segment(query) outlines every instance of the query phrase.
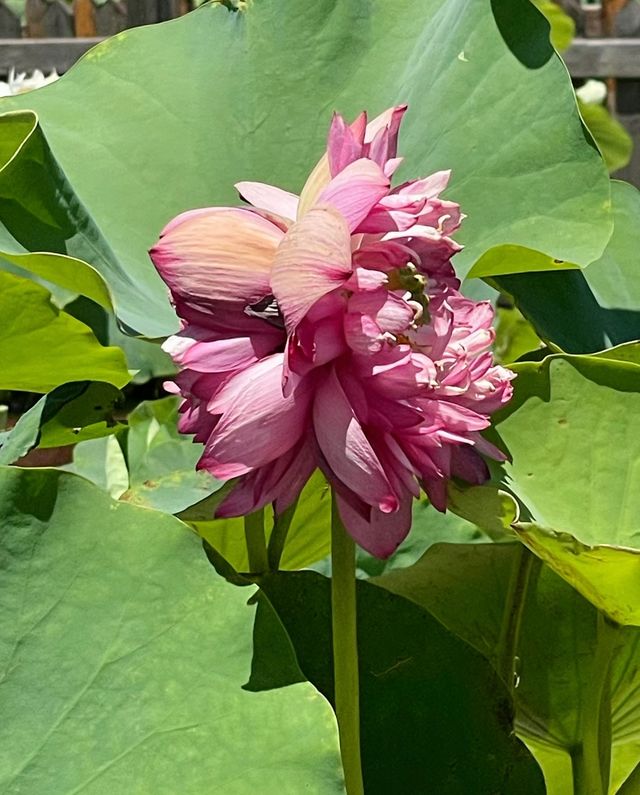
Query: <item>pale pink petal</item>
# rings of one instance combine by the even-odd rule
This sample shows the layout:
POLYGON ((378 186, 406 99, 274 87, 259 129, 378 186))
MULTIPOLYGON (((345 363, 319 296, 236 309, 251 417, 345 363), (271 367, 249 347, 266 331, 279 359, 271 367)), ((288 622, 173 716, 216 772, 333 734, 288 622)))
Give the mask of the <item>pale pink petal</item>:
POLYGON ((479 485, 485 482, 489 479, 489 471, 486 463, 477 451, 471 447, 462 445, 452 448, 452 454, 451 467, 452 475, 465 481, 470 484, 479 485))
POLYGON ((477 431, 482 430, 490 424, 488 418, 472 410, 452 402, 443 400, 437 400, 437 410, 438 416, 443 420, 443 426, 452 431, 457 432, 477 431))
POLYGON ((349 313, 344 318, 344 332, 347 343, 354 352, 362 354, 368 354, 375 353, 381 350, 385 342, 384 336, 376 322, 370 316, 354 313, 349 313))
POLYGON ((389 146, 389 127, 385 127, 380 129, 369 143, 367 156, 371 159, 376 162, 382 167, 384 166, 388 158, 389 146))
POLYGON ((298 207, 297 220, 301 220, 308 211, 316 204, 318 196, 321 192, 331 180, 331 175, 327 153, 325 153, 318 162, 309 176, 301 192, 298 207))
POLYGON ((372 142, 380 130, 386 127, 389 131, 388 148, 386 155, 386 159, 395 158, 397 153, 397 144, 399 128, 405 113, 407 109, 407 105, 399 105, 388 109, 367 124, 365 135, 365 143, 372 142))
POLYGON ((377 393, 391 399, 399 400, 417 395, 429 388, 433 388, 437 383, 437 374, 435 366, 431 359, 418 353, 415 353, 405 359, 400 360, 392 366, 381 368, 370 377, 369 384, 377 393))
POLYGON ((357 353, 376 353, 381 350, 385 344, 395 343, 396 339, 394 335, 406 332, 414 320, 415 310, 407 302, 385 289, 355 293, 349 300, 347 313, 344 317, 344 327, 347 344, 357 353))
POLYGON ((394 157, 388 159, 383 167, 383 171, 387 177, 391 178, 395 172, 405 159, 402 157, 394 157))
POLYGON ((246 515, 277 501, 278 512, 280 512, 290 505, 300 492, 316 467, 312 445, 304 440, 276 460, 243 476, 216 510, 216 517, 221 518, 246 515))
POLYGON ((150 251, 151 259, 174 296, 188 301, 193 305, 212 307, 221 304, 242 307, 259 299, 269 292, 269 275, 276 250, 283 237, 281 229, 251 210, 228 208, 209 208, 181 214, 164 229, 159 241, 150 251))
POLYGON ((358 226, 356 230, 357 233, 372 235, 383 235, 387 236, 390 233, 409 235, 412 227, 416 221, 415 217, 412 213, 395 210, 391 210, 380 203, 374 207, 358 226))
POLYGON ((400 194, 406 196, 412 196, 419 197, 424 199, 435 198, 447 187, 451 174, 451 170, 444 170, 434 173, 425 178, 417 180, 412 180, 404 183, 394 190, 394 195, 400 194))
POLYGON ((275 354, 252 365, 235 375, 217 394, 207 407, 211 413, 223 413, 216 430, 207 444, 199 466, 206 469, 218 478, 236 477, 275 460, 298 442, 307 427, 310 398, 310 386, 303 384, 288 397, 283 397, 281 384, 283 359, 284 354, 275 354))
POLYGON ((275 336, 267 334, 258 336, 195 342, 178 360, 175 356, 173 361, 198 372, 207 373, 222 372, 246 367, 264 357, 274 352, 279 342, 279 335, 275 336))
POLYGON ((364 140, 366 117, 363 113, 352 125, 347 125, 343 117, 339 114, 334 113, 328 137, 327 152, 331 176, 333 177, 354 161, 362 157, 362 151, 364 140))
POLYGON ((396 334, 407 331, 415 316, 415 309, 404 300, 394 293, 383 289, 375 291, 365 291, 354 294, 350 299, 348 305, 348 311, 368 315, 374 319, 382 332, 389 332, 396 334))
POLYGON ((346 220, 350 231, 354 231, 380 199, 387 194, 390 186, 389 180, 384 174, 380 166, 370 160, 362 158, 350 164, 336 176, 330 182, 318 195, 316 201, 317 206, 329 205, 339 211, 346 220))
POLYGON ((413 248, 396 241, 379 241, 364 244, 353 253, 353 261, 354 265, 387 272, 392 269, 404 267, 409 263, 419 264, 420 260, 413 248))
POLYGON ((256 208, 275 214, 292 221, 296 219, 299 199, 295 194, 289 192, 268 184, 257 182, 242 181, 235 184, 235 188, 243 199, 256 208))
POLYGON ((363 549, 375 556, 382 559, 389 557, 406 537, 411 527, 412 519, 412 496, 408 494, 402 497, 397 510, 391 513, 385 513, 374 507, 369 507, 367 518, 363 518, 361 514, 353 508, 351 504, 341 496, 337 496, 338 509, 346 530, 363 549))
POLYGON ((479 452, 488 457, 500 462, 509 460, 509 456, 478 433, 473 433, 469 435, 474 443, 475 447, 479 452))
POLYGON ((464 217, 460 210, 459 205, 453 202, 434 199, 428 202, 417 218, 417 223, 423 225, 435 227, 439 231, 446 235, 452 234, 460 225, 464 217))
MULTIPOLYGON (((403 488, 417 498, 420 496, 420 489, 416 480, 417 473, 401 446, 391 433, 385 433, 383 439, 385 449, 386 448, 383 456, 385 465, 392 469, 396 477, 400 482, 403 488)), ((402 494, 402 489, 398 487, 396 491, 402 494)))
POLYGON ((384 271, 378 270, 373 270, 366 268, 360 267, 355 269, 351 278, 345 284, 345 288, 356 291, 373 291, 388 283, 388 276, 384 271))
POLYGON ((304 357, 312 366, 321 366, 336 358, 346 351, 345 342, 340 321, 340 315, 324 317, 317 321, 311 321, 308 317, 303 320, 290 340, 294 341, 294 347, 300 356, 304 357))
POLYGON ((396 510, 398 506, 398 499, 392 490, 379 461, 349 403, 335 371, 331 370, 329 374, 322 380, 315 395, 313 417, 316 438, 321 451, 335 476, 370 505, 379 507, 384 513, 396 510))
POLYGON ((330 208, 314 208, 292 227, 284 238, 276 254, 271 277, 271 288, 285 319, 286 328, 290 333, 319 299, 331 291, 341 286, 352 273, 349 231, 344 219, 337 211, 330 208))

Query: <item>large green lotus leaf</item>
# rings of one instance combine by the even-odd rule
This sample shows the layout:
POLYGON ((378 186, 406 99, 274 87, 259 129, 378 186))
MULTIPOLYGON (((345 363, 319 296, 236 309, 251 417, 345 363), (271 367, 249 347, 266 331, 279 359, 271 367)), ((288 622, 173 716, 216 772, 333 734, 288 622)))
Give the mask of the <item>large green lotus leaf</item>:
POLYGON ((611 348, 599 352, 593 355, 599 358, 610 359, 617 361, 640 365, 640 343, 636 342, 627 343, 611 348))
MULTIPOLYGON (((544 792, 541 771, 512 733, 512 707, 506 690, 488 662, 471 647, 446 630, 435 618, 412 602, 360 579, 357 583, 362 757, 366 795, 433 792, 442 795, 466 793, 500 793, 504 795, 536 795, 544 792)), ((331 701, 333 696, 330 601, 330 580, 314 572, 282 572, 261 577, 259 583, 287 633, 291 645, 281 644, 280 654, 274 654, 273 635, 268 638, 267 656, 259 648, 261 686, 282 685, 283 669, 295 678, 300 670, 331 701)), ((253 637, 265 637, 258 627, 253 637)))
MULTIPOLYGON (((110 289, 122 321, 137 332, 151 337, 160 336, 176 328, 175 316, 169 304, 165 288, 149 262, 145 267, 131 268, 129 255, 119 259, 61 169, 44 136, 36 114, 29 110, 0 114, 0 257, 75 292, 88 296, 103 306, 111 304, 111 297, 100 282, 99 273, 103 276, 110 289), (30 257, 25 251, 35 252, 30 257)), ((87 165, 105 159, 96 156, 97 141, 88 142, 87 165)), ((124 197, 110 193, 111 200, 119 204, 124 197)), ((134 203, 141 194, 137 189, 131 197, 134 203)), ((68 118, 64 124, 74 124, 68 118)), ((0 110, 8 109, 0 103, 0 110)), ((31 107, 28 101, 23 107, 31 107)))
POLYGON ((112 434, 120 427, 112 414, 122 395, 113 385, 99 382, 75 382, 62 385, 41 398, 35 405, 21 416, 15 426, 0 439, 0 464, 5 465, 13 463, 35 447, 57 447, 112 434))
POLYGON ((505 463, 501 481, 522 503, 521 521, 513 525, 524 541, 561 575, 619 623, 640 624, 640 490, 634 486, 640 476, 640 367, 633 363, 598 357, 574 356, 552 356, 539 363, 528 362, 513 366, 518 373, 513 401, 496 417, 496 429, 513 462, 505 463))
POLYGON ((0 334, 1 388, 39 392, 46 392, 66 382, 86 380, 102 381, 121 387, 130 380, 123 352, 117 348, 101 346, 89 328, 69 315, 57 309, 50 301, 50 293, 44 288, 28 279, 0 271, 0 315, 3 319, 0 334))
POLYGON ((599 351, 612 345, 640 339, 640 281, 637 276, 640 245, 640 193, 633 185, 612 180, 612 194, 614 221, 614 232, 602 256, 582 271, 570 270, 553 273, 531 273, 500 276, 490 279, 498 288, 512 295, 521 311, 531 322, 541 337, 550 341, 569 353, 586 353, 599 351))
POLYGON ((0 471, 0 535, 4 568, 0 620, 0 663, 4 676, 0 693, 1 725, 0 789, 8 795, 49 795, 127 793, 146 795, 201 795, 214 789, 226 795, 250 793, 343 793, 334 718, 325 700, 306 683, 273 693, 245 693, 240 687, 250 668, 252 610, 246 606, 247 591, 234 588, 213 573, 195 537, 176 519, 117 502, 79 477, 53 470, 6 469, 0 471))
POLYGON ((468 217, 459 238, 467 247, 456 260, 462 273, 488 248, 506 243, 545 253, 546 267, 557 267, 556 259, 585 266, 600 255, 611 233, 609 186, 605 166, 581 122, 567 71, 549 43, 549 25, 528 0, 373 0, 367 3, 337 0, 298 4, 294 13, 285 13, 279 0, 259 0, 234 11, 217 2, 171 23, 126 31, 94 48, 59 81, 31 95, 2 100, 0 109, 34 108, 59 165, 120 262, 103 266, 89 257, 136 320, 171 326, 164 311, 153 318, 148 306, 159 307, 165 297, 146 254, 164 224, 179 212, 195 207, 239 202, 232 184, 239 180, 263 180, 297 192, 323 150, 333 109, 353 117, 365 107, 374 115, 396 102, 410 105, 400 147, 407 160, 400 177, 416 176, 441 169, 454 170, 448 196, 460 202, 468 217), (132 296, 118 290, 126 278, 130 279, 132 296))
MULTIPOLYGON (((516 658, 517 686, 514 690, 517 730, 533 749, 545 772, 547 795, 570 795, 574 792, 570 756, 577 751, 583 740, 587 713, 594 708, 589 698, 600 672, 596 656, 597 610, 547 566, 535 567, 530 554, 515 544, 440 544, 433 547, 412 567, 387 573, 375 582, 427 609, 450 630, 480 651, 502 673, 512 669, 505 658, 505 639, 514 623, 512 584, 524 575, 523 607, 515 652, 516 658)), ((612 757, 611 794, 615 792, 640 759, 640 630, 631 627, 614 630, 611 645, 611 729, 612 757)))

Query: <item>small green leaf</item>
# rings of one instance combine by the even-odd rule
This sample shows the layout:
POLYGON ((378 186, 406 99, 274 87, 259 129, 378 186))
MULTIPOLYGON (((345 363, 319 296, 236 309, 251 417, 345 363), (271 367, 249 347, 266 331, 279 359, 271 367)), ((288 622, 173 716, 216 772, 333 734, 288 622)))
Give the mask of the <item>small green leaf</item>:
POLYGON ((125 458, 118 439, 114 436, 87 441, 74 449, 73 463, 68 469, 85 478, 105 491, 114 499, 118 499, 129 489, 129 475, 125 458))
POLYGON ((31 281, 0 271, 0 315, 4 318, 0 334, 0 359, 3 363, 0 378, 0 388, 39 392, 46 392, 66 382, 88 380, 104 381, 121 388, 130 378, 122 351, 116 348, 105 348, 100 345, 89 328, 72 317, 54 307, 47 290, 31 281))
POLYGON ((521 540, 543 560, 567 579, 576 589, 619 624, 640 626, 640 549, 637 540, 633 548, 602 544, 588 545, 580 542, 573 535, 527 522, 515 523, 514 528, 521 540))
POLYGON ((519 513, 518 504, 510 494, 492 485, 459 487, 452 482, 448 489, 448 508, 453 512, 484 531, 494 540, 508 540, 513 538, 512 524, 517 521, 519 513))
POLYGON ((9 252, 0 251, 0 258, 5 260, 25 271, 62 287, 73 293, 85 296, 107 310, 113 310, 112 299, 107 284, 97 270, 83 261, 66 255, 50 253, 35 253, 13 254, 9 252))
POLYGON ((118 425, 112 413, 122 394, 112 384, 85 382, 63 384, 40 399, 31 409, 21 416, 16 424, 4 438, 0 450, 0 464, 11 464, 35 447, 58 447, 114 433, 118 425))
POLYGON ((580 265, 560 259, 554 258, 541 252, 514 245, 503 245, 488 249, 476 262, 468 273, 467 278, 489 278, 502 275, 534 272, 559 271, 579 269, 580 265))

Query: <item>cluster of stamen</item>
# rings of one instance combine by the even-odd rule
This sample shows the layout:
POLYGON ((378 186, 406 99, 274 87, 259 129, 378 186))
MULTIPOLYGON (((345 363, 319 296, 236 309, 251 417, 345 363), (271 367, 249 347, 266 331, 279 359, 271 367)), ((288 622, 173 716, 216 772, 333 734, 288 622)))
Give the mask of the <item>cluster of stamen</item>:
POLYGON ((429 322, 429 314, 428 309, 429 299, 426 291, 427 281, 426 277, 418 272, 416 266, 409 261, 404 267, 392 270, 388 275, 388 286, 390 290, 403 290, 405 294, 405 299, 415 312, 413 323, 414 328, 429 322))

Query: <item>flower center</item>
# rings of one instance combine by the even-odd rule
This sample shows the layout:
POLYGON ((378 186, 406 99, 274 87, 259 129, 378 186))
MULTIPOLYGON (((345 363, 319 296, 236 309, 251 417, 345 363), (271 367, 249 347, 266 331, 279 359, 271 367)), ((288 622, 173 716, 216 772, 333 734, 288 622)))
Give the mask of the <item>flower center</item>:
POLYGON ((411 304, 416 306, 416 314, 414 320, 415 325, 420 325, 429 322, 429 314, 428 310, 429 298, 426 292, 427 278, 419 273, 413 263, 407 263, 404 267, 395 269, 389 272, 388 277, 388 286, 390 290, 401 290, 409 294, 407 301, 411 304))

